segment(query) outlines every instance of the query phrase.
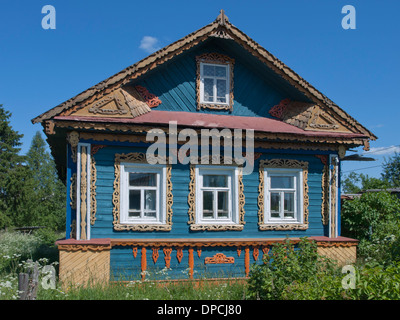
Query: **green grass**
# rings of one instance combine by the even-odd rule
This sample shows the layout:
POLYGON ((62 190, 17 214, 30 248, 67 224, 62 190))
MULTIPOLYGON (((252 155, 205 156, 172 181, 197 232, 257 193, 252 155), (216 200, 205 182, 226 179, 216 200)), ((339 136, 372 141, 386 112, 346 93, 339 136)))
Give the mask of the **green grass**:
POLYGON ((86 287, 82 286, 72 288, 58 289, 50 289, 46 290, 39 288, 37 300, 212 300, 238 300, 243 299, 245 295, 246 285, 243 281, 231 280, 221 283, 217 283, 207 280, 201 280, 199 281, 177 281, 159 282, 151 281, 123 283, 121 282, 110 283, 104 286, 98 285, 94 285, 86 287))
MULTIPOLYGON (((193 281, 184 281, 168 280, 160 282, 151 280, 147 281, 117 281, 108 283, 104 285, 76 286, 61 285, 57 281, 55 289, 46 289, 40 284, 44 277, 39 278, 39 285, 37 293, 37 300, 189 300, 239 300, 245 298, 246 284, 243 280, 229 279, 222 281, 207 280, 207 274, 199 280, 193 281)), ((28 259, 39 262, 39 271, 46 265, 51 265, 57 268, 58 251, 54 244, 55 240, 62 235, 58 234, 44 233, 25 234, 14 232, 0 231, 0 300, 18 300, 18 273, 25 272, 28 265, 28 259)))

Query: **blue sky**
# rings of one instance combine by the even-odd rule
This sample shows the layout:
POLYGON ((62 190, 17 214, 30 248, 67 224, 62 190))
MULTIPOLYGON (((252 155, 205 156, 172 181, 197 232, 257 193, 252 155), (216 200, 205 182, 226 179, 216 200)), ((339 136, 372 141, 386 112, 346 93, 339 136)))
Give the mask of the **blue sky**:
POLYGON ((232 23, 281 60, 380 138, 371 144, 371 154, 378 160, 374 162, 343 162, 343 172, 353 171, 379 177, 384 157, 390 157, 394 151, 400 151, 399 125, 400 107, 398 96, 400 89, 400 22, 397 16, 400 11, 400 2, 395 0, 322 1, 318 0, 242 1, 133 1, 23 0, 3 2, 0 14, 0 104, 13 113, 11 123, 14 129, 24 134, 22 152, 27 152, 34 132, 43 130, 40 125, 31 125, 31 119, 145 57, 152 51, 169 44, 213 21, 223 8, 232 23), (43 5, 53 5, 56 10, 56 30, 44 30, 40 22, 44 16, 41 12, 43 5), (346 30, 342 28, 342 8, 346 5, 353 5, 356 10, 356 30, 346 30))

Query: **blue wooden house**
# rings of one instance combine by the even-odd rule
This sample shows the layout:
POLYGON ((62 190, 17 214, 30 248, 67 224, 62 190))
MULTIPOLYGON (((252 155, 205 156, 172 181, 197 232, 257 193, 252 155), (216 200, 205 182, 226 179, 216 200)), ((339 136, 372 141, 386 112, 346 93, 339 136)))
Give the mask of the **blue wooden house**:
POLYGON ((369 141, 377 138, 347 113, 265 49, 229 22, 222 10, 215 21, 171 44, 35 118, 32 123, 42 123, 60 174, 67 186, 66 239, 57 242, 60 253, 60 278, 65 281, 110 280, 161 279, 166 272, 173 279, 209 277, 246 277, 253 262, 261 263, 263 254, 269 254, 272 244, 289 238, 294 242, 306 236, 317 242, 320 252, 346 263, 355 259, 357 240, 340 237, 340 165, 347 149, 362 146, 368 151, 369 141))

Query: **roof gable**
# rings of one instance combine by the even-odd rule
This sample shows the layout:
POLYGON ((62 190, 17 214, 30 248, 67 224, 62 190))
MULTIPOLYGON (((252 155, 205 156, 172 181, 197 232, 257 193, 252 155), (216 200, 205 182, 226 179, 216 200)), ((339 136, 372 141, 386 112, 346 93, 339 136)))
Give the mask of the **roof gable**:
MULTIPOLYGON (((134 118, 136 109, 137 115, 150 112, 150 107, 146 108, 146 98, 133 87, 128 85, 170 60, 211 38, 231 40, 245 50, 249 52, 271 71, 304 95, 309 104, 309 117, 304 120, 308 124, 303 128, 325 130, 334 128, 336 122, 340 123, 341 128, 345 131, 363 134, 372 140, 377 139, 374 135, 301 77, 253 40, 229 22, 222 9, 220 14, 215 21, 158 51, 59 105, 33 119, 33 123, 46 121, 62 114, 69 115, 73 112, 77 112, 84 107, 88 109, 97 110, 99 115, 106 114, 118 117, 131 113, 134 118)), ((295 126, 298 121, 297 117, 302 118, 302 108, 298 109, 294 108, 292 104, 290 117, 287 112, 284 118, 277 118, 295 126)), ((267 116, 274 115, 270 112, 267 116)))

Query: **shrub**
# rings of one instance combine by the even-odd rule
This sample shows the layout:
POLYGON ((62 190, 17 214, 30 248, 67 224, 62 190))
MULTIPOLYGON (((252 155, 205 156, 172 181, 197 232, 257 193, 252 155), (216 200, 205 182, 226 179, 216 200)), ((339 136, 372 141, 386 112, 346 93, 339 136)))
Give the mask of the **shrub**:
POLYGON ((400 262, 395 262, 385 266, 378 264, 367 264, 357 272, 356 284, 356 288, 347 292, 350 299, 371 300, 400 300, 400 262))
MULTIPOLYGON (((311 282, 314 288, 316 282, 327 275, 339 274, 338 270, 334 263, 325 257, 321 256, 317 253, 317 243, 306 238, 302 238, 296 247, 288 238, 284 243, 278 243, 274 244, 270 254, 264 256, 263 261, 264 263, 260 265, 253 265, 250 274, 248 285, 248 298, 253 299, 274 299, 274 300, 286 298, 302 299, 317 299, 321 298, 320 292, 313 292, 309 291, 309 296, 298 296, 295 292, 300 292, 311 282)), ((336 278, 331 281, 338 281, 336 278)))

